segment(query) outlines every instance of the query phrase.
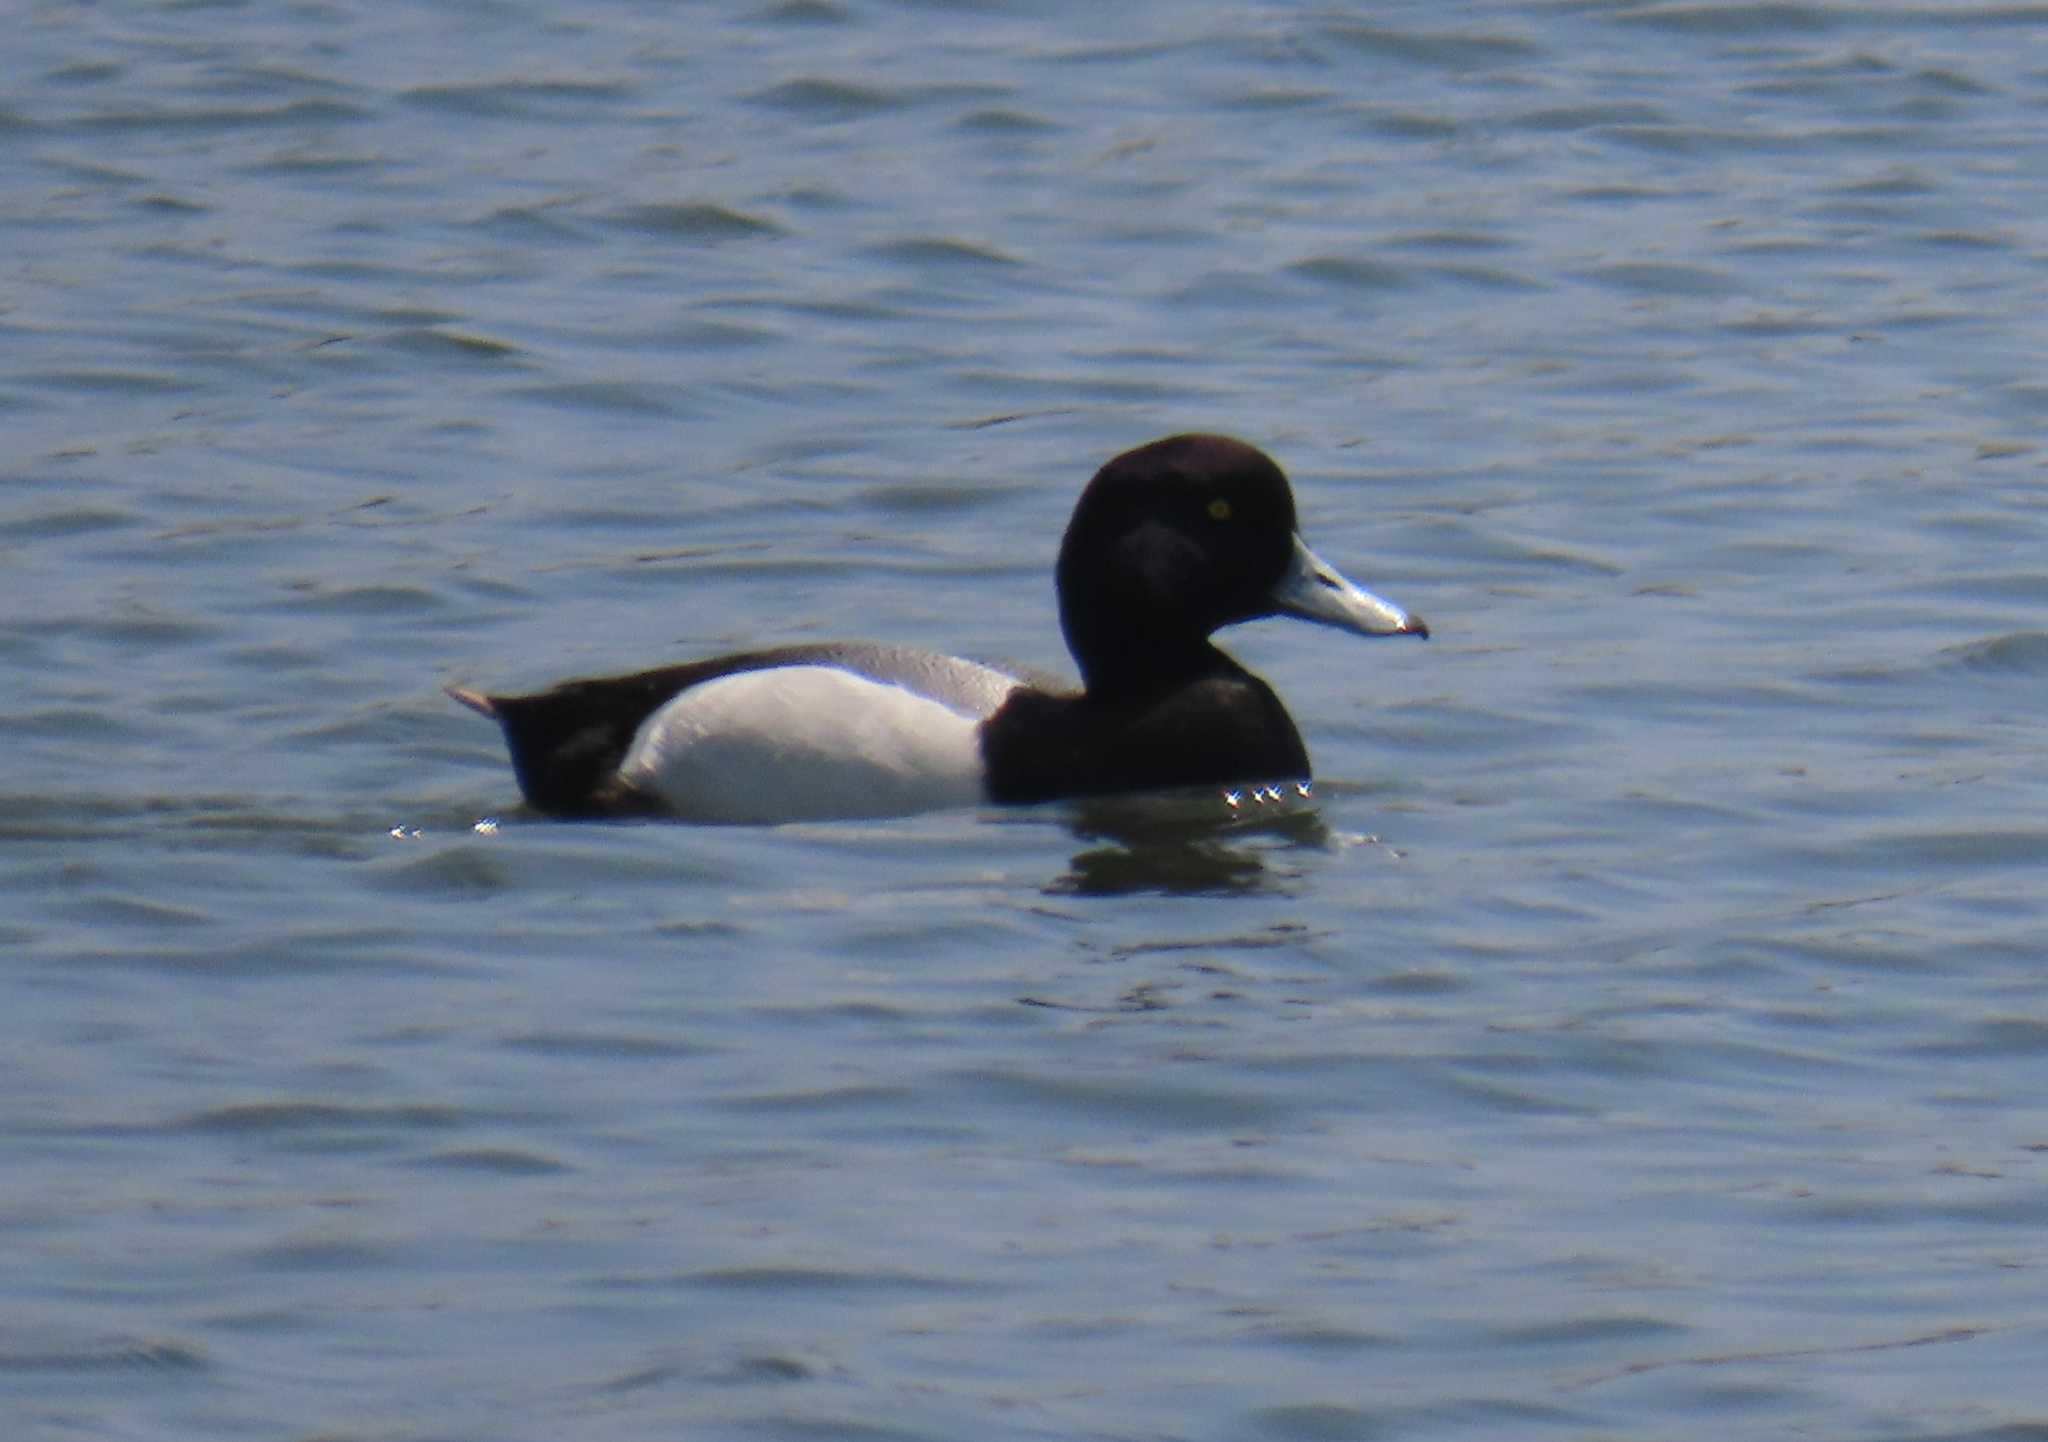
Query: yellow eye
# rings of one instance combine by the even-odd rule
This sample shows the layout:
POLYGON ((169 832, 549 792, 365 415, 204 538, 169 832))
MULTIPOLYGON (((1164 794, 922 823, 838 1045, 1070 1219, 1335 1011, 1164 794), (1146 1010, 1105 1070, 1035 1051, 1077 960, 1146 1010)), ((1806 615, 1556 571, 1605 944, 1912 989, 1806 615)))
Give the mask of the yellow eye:
POLYGON ((1219 497, 1210 501, 1206 511, 1212 519, 1218 521, 1228 520, 1232 513, 1232 507, 1228 500, 1219 497))

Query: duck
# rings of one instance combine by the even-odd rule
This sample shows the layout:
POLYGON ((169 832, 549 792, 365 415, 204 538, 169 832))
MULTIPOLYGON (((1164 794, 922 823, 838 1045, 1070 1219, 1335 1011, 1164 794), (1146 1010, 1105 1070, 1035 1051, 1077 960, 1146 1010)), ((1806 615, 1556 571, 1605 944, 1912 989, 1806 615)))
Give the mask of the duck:
POLYGON ((662 817, 708 823, 755 824, 890 817, 958 807, 1009 805, 1208 786, 1308 784, 1312 768, 1301 734, 1273 688, 1213 644, 1217 629, 1269 617, 1293 617, 1367 637, 1430 636, 1422 618, 1354 583, 1311 550, 1300 534, 1293 491, 1281 467, 1256 446, 1228 436, 1188 432, 1129 449, 1101 466, 1077 499, 1054 566, 1060 626, 1082 681, 1076 690, 1037 674, 915 648, 855 642, 797 644, 734 653, 622 675, 573 680, 527 695, 498 695, 451 685, 449 697, 501 725, 519 788, 532 811, 559 818, 662 817))

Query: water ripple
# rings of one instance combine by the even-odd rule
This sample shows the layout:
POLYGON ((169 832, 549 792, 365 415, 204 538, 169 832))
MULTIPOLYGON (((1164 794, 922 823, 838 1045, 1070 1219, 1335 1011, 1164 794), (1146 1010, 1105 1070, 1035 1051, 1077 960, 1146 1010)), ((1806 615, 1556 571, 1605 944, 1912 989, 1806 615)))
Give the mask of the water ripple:
POLYGON ((711 202, 679 202, 667 204, 638 206, 616 212, 610 219, 621 228, 663 238, 711 243, 785 234, 785 228, 774 220, 711 202))
POLYGON ((850 122, 889 112, 910 103, 910 97, 902 91, 822 77, 806 77, 786 81, 754 94, 751 98, 756 104, 790 112, 805 118, 835 122, 850 122))
POLYGON ((1317 26, 1316 34, 1340 47, 1407 64, 1419 64, 1459 71, 1527 62, 1543 54, 1543 46, 1530 38, 1465 30, 1428 31, 1345 21, 1326 21, 1317 26))
POLYGON ((2048 674, 2048 632, 2024 631, 2008 634, 1948 649, 1939 656, 1939 664, 1944 668, 1974 673, 1995 675, 2014 673, 2025 676, 2048 674))
POLYGON ((422 108, 459 116, 489 118, 591 118, 605 114, 612 105, 635 98, 638 88, 626 82, 585 79, 540 79, 524 78, 477 82, 453 82, 419 86, 400 92, 401 99, 422 108))
POLYGON ((80 1333, 63 1325, 45 1321, 32 1326, 16 1323, 0 1329, 0 1373, 48 1371, 71 1372, 137 1368, 148 1369, 200 1370, 212 1365, 204 1350, 183 1341, 112 1334, 97 1335, 80 1333))

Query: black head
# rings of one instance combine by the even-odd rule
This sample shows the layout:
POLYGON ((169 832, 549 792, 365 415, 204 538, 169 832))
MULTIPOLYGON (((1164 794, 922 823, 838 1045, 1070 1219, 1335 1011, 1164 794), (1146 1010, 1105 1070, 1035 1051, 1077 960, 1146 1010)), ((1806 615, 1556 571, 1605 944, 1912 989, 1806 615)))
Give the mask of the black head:
POLYGON ((1226 436, 1185 433, 1123 453, 1101 468, 1078 500, 1062 544, 1056 573, 1063 631, 1091 694, 1157 686, 1163 679, 1198 674, 1218 658, 1207 637, 1219 627, 1286 612, 1368 634, 1428 634, 1419 620, 1356 588, 1318 560, 1299 540, 1292 489, 1279 467, 1257 448, 1226 436))

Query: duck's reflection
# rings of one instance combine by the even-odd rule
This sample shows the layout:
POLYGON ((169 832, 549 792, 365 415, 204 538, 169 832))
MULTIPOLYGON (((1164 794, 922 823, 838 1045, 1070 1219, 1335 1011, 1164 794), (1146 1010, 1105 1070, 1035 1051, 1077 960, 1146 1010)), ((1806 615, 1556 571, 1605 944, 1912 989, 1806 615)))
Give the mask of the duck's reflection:
POLYGON ((1073 804, 1070 827, 1086 848, 1074 854, 1069 871, 1050 885, 1049 891, 1077 895, 1123 895, 1148 892, 1183 894, 1242 894, 1270 890, 1294 874, 1277 859, 1292 850, 1328 848, 1332 838, 1305 784, 1218 789, 1208 788, 1099 799, 1073 804))

